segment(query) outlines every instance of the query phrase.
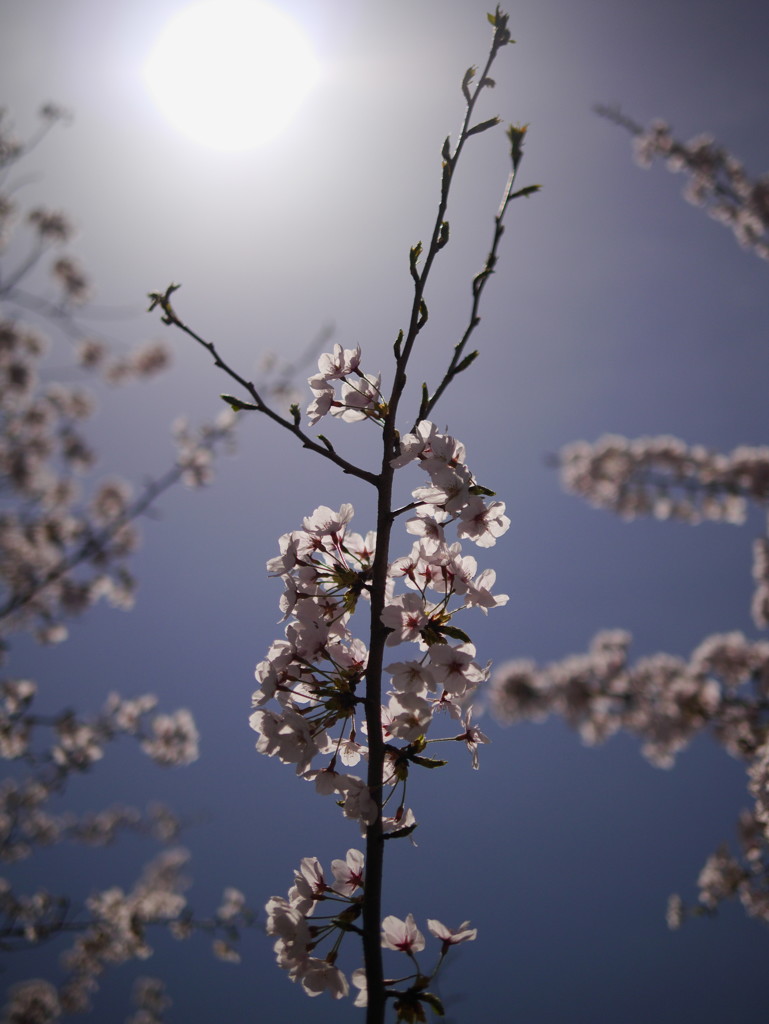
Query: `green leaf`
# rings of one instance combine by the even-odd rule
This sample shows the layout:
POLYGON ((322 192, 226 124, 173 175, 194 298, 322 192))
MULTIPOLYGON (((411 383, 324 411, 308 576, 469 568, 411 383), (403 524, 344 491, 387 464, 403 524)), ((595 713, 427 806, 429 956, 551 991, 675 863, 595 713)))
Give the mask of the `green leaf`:
POLYGON ((511 195, 511 200, 520 197, 527 197, 537 192, 541 189, 542 185, 530 185, 532 186, 527 186, 517 191, 511 195))
POLYGON ((479 484, 474 484, 469 489, 471 494, 478 496, 484 496, 491 497, 496 495, 496 492, 479 484))
POLYGON ((420 999, 428 1004, 436 1015, 441 1017, 445 1017, 445 1009, 439 997, 432 993, 428 992, 425 992, 420 995, 420 999))
POLYGON ((478 350, 475 350, 467 355, 458 365, 455 372, 458 373, 462 372, 468 368, 475 360, 479 354, 478 350))
POLYGON ((528 127, 528 125, 512 125, 508 125, 507 134, 511 144, 511 155, 514 168, 517 168, 522 157, 523 145, 528 127))
POLYGON ((449 625, 439 626, 438 628, 440 632, 447 636, 461 641, 467 643, 472 643, 471 638, 462 630, 457 627, 454 627, 449 625))
POLYGON ((181 285, 171 283, 163 293, 157 292, 148 293, 148 298, 152 301, 147 311, 151 312, 159 305, 166 312, 170 307, 170 296, 181 287, 181 285))
POLYGON ((415 755, 410 759, 413 763, 427 768, 432 769, 444 766, 448 764, 448 761, 433 758, 429 758, 415 755))
POLYGON ((510 33, 508 27, 509 15, 502 12, 498 5, 494 15, 487 15, 487 17, 495 29, 495 33, 493 43, 493 53, 500 47, 516 41, 511 39, 510 33))
POLYGON ((417 264, 423 248, 421 240, 410 249, 409 261, 411 274, 416 277, 418 275, 417 264))
POLYGON ((462 92, 467 102, 469 103, 471 98, 469 88, 470 84, 476 73, 477 69, 472 65, 465 73, 462 83, 462 92))
POLYGON ((467 137, 483 132, 495 126, 500 123, 500 117, 494 117, 486 121, 478 124, 469 129, 466 134, 467 137))
POLYGON ((245 402, 235 397, 228 394, 221 394, 220 396, 234 411, 253 410, 257 408, 254 404, 245 402))

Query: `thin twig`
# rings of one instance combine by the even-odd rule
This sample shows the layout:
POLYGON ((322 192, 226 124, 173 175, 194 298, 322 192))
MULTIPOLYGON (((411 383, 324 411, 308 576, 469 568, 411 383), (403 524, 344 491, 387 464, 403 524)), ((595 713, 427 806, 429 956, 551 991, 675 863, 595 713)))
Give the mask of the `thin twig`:
POLYGON ((150 312, 158 306, 163 310, 162 321, 181 330, 207 350, 213 359, 215 365, 241 386, 252 399, 251 403, 223 396, 235 409, 259 411, 298 438, 304 447, 328 459, 339 467, 345 473, 359 478, 375 486, 377 485, 377 476, 369 471, 355 465, 336 453, 331 447, 319 444, 311 438, 299 427, 298 409, 293 420, 288 420, 269 406, 260 395, 253 382, 248 381, 229 365, 220 354, 214 343, 205 340, 178 317, 171 303, 171 295, 181 286, 172 284, 162 293, 150 293, 150 312))

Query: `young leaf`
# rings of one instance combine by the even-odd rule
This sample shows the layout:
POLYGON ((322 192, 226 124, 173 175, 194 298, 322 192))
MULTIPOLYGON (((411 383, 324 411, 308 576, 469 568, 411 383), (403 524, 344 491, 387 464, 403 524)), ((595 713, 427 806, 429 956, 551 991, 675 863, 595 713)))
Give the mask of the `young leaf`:
POLYGON ((468 137, 472 135, 480 133, 493 127, 500 123, 500 117, 495 117, 478 124, 469 129, 466 133, 468 137))
POLYGON ((471 82, 475 75, 477 70, 474 66, 470 66, 465 73, 462 83, 462 91, 466 101, 469 103, 471 98, 469 87, 471 82))
POLYGON ((479 354, 478 350, 475 350, 467 355, 457 366, 455 372, 457 374, 467 369, 475 360, 479 354))
POLYGON ((462 630, 457 627, 446 625, 437 627, 438 631, 446 636, 459 640, 465 643, 470 643, 472 642, 469 636, 462 630))
POLYGON ((448 764, 448 761, 433 758, 429 758, 415 755, 411 757, 411 761, 415 764, 432 769, 444 766, 448 764))
POLYGON ((254 404, 245 402, 235 397, 228 394, 221 394, 220 396, 225 402, 229 404, 233 411, 252 410, 258 408, 254 404))
POLYGON ((523 145, 528 126, 526 125, 514 125, 510 124, 507 130, 507 134, 511 144, 511 155, 514 169, 518 167, 522 156, 523 145))
POLYGON ((511 199, 522 197, 527 197, 535 193, 541 189, 541 185, 529 185, 517 191, 511 195, 511 199))
POLYGON ((445 1016, 445 1009, 439 997, 432 993, 428 992, 425 992, 420 995, 421 1000, 429 1005, 435 1015, 441 1017, 445 1016))
POLYGON ((420 241, 410 249, 410 255, 409 257, 410 267, 412 275, 416 275, 417 271, 417 264, 422 251, 422 243, 420 241))

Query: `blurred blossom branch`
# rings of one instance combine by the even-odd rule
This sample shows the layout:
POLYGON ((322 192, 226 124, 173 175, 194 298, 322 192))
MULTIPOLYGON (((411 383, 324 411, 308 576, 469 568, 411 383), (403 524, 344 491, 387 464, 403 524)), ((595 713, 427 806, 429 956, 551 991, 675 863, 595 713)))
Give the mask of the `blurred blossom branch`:
POLYGON ((39 122, 35 131, 27 139, 22 139, 16 132, 8 111, 0 106, 0 172, 4 172, 7 167, 15 165, 19 160, 37 147, 55 124, 68 124, 73 117, 70 112, 58 104, 47 102, 39 110, 39 122))
POLYGON ((148 931, 153 928, 166 928, 175 939, 184 940, 199 931, 211 937, 214 955, 226 961, 237 962, 239 958, 235 945, 243 928, 253 927, 256 918, 237 889, 226 888, 216 913, 208 918, 195 917, 184 894, 190 883, 183 872, 190 856, 183 848, 170 848, 160 854, 147 865, 132 889, 126 892, 117 886, 92 894, 82 907, 74 906, 68 897, 56 897, 42 889, 30 896, 18 895, 4 880, 0 880, 0 949, 11 951, 42 943, 53 937, 73 932, 77 937, 62 957, 67 976, 58 988, 47 982, 36 979, 14 986, 5 1009, 5 1021, 41 1019, 54 1022, 63 1014, 82 1013, 91 1008, 91 998, 105 969, 133 960, 145 960, 154 952, 148 941, 148 931), (51 1006, 50 1016, 44 1018, 23 1016, 38 999, 47 999, 51 1006))
POLYGON ((737 524, 744 523, 749 500, 765 508, 769 495, 769 446, 741 446, 728 454, 711 451, 700 445, 689 445, 677 438, 669 436, 645 437, 631 440, 617 435, 606 435, 593 444, 582 441, 563 447, 557 459, 565 489, 583 498, 596 507, 603 508, 629 519, 645 515, 694 523, 704 520, 737 524))
MULTIPOLYGON (((99 374, 109 385, 147 379, 168 366, 169 356, 166 348, 153 341, 128 357, 111 355, 108 342, 88 336, 71 311, 72 304, 86 302, 89 282, 69 256, 57 256, 50 271, 63 292, 60 301, 54 303, 34 291, 20 291, 20 283, 30 275, 48 249, 69 242, 75 230, 66 215, 36 207, 29 212, 25 221, 34 238, 29 254, 7 270, 9 245, 19 227, 20 209, 12 191, 1 190, 10 169, 35 146, 11 138, 7 124, 0 120, 0 257, 0 568, 0 643, 6 649, 10 633, 31 628, 39 640, 50 643, 66 638, 65 617, 81 613, 101 597, 121 607, 131 607, 134 582, 124 563, 138 541, 132 521, 153 509, 158 498, 181 479, 194 486, 210 481, 213 454, 219 445, 233 445, 233 417, 221 417, 218 423, 201 427, 197 433, 181 423, 177 429, 178 459, 164 475, 146 484, 133 500, 128 485, 115 479, 99 483, 89 501, 83 501, 78 480, 93 468, 97 456, 82 427, 96 409, 92 397, 85 389, 45 382, 47 356, 52 343, 22 319, 31 312, 75 339, 76 367, 99 374)), ((46 128, 60 117, 50 104, 41 113, 46 128)))
MULTIPOLYGON (((543 667, 522 658, 500 666, 491 677, 489 701, 494 715, 505 724, 560 715, 590 744, 600 743, 622 729, 641 738, 643 755, 666 769, 695 736, 706 731, 730 754, 745 763, 753 809, 742 813, 738 827, 741 850, 740 860, 723 847, 709 857, 698 878, 699 903, 688 907, 677 894, 670 898, 667 914, 668 926, 676 929, 686 917, 714 913, 720 903, 737 896, 749 915, 769 923, 769 641, 749 641, 740 631, 708 636, 687 659, 661 653, 628 663, 629 633, 617 630, 598 633, 586 654, 573 655, 543 667)), ((628 519, 645 516, 694 524, 706 521, 743 525, 751 502, 766 513, 769 496, 769 446, 742 446, 724 454, 668 436, 629 438, 607 434, 593 443, 581 441, 566 445, 550 462, 560 468, 563 487, 592 505, 628 519)), ((646 130, 614 108, 597 107, 597 113, 631 132, 637 161, 646 168, 658 157, 673 171, 689 175, 685 199, 706 208, 712 217, 731 227, 740 245, 769 260, 769 177, 749 180, 741 163, 706 135, 682 143, 674 139, 666 122, 654 121, 646 130)), ((769 627, 769 527, 753 544, 753 620, 758 628, 769 627)))
POLYGON ((637 162, 643 167, 650 167, 655 159, 663 160, 668 170, 689 176, 683 195, 689 203, 703 207, 712 218, 731 228, 740 246, 751 251, 764 260, 769 259, 769 174, 753 180, 748 177, 741 162, 707 135, 697 136, 684 143, 675 139, 668 124, 661 120, 652 121, 646 129, 624 115, 618 108, 599 105, 595 109, 599 115, 626 129, 633 137, 633 147, 637 162))
POLYGON ((433 392, 426 383, 408 433, 396 426, 412 351, 428 321, 427 292, 434 261, 449 242, 448 204, 455 171, 466 142, 499 124, 497 117, 476 121, 476 101, 495 83, 489 74, 500 51, 511 42, 507 16, 498 8, 488 18, 494 33, 483 69, 469 68, 461 84, 466 107, 457 142, 443 142, 440 197, 429 243, 411 246, 408 265, 414 291, 406 327, 395 336, 392 384, 363 369, 361 347, 347 349, 338 344, 318 359, 318 373, 308 380, 312 396, 306 415, 312 427, 328 414, 345 422, 373 424, 379 449, 375 470, 368 470, 343 458, 323 434, 313 440, 302 427, 299 404, 292 406, 290 420, 273 409, 257 388, 176 313, 172 300, 176 285, 150 295, 151 309, 160 308, 163 322, 180 329, 209 352, 215 364, 243 389, 245 397, 222 396, 233 409, 260 412, 291 433, 307 449, 377 489, 376 530, 352 533, 353 506, 345 501, 337 511, 321 505, 297 529, 281 536, 279 554, 268 562, 268 573, 283 580, 284 637, 275 641, 257 668, 251 727, 258 733, 257 750, 290 765, 322 795, 330 795, 365 836, 365 853, 352 847, 326 871, 315 856, 302 859, 287 897, 274 896, 267 904, 267 931, 274 936, 277 961, 311 997, 325 991, 338 1000, 349 994, 351 980, 369 1024, 382 1024, 389 1001, 398 1021, 423 1021, 428 1008, 442 1016, 441 1000, 429 988, 451 946, 477 937, 467 921, 454 930, 431 918, 426 927, 440 945, 436 965, 426 971, 419 958, 427 943, 413 916, 381 916, 385 841, 411 836, 418 822, 406 801, 409 775, 420 768, 437 769, 447 762, 427 754, 429 744, 463 742, 475 768, 485 736, 472 721, 471 698, 490 670, 476 662, 476 649, 464 629, 454 624, 455 615, 475 607, 485 613, 506 603, 508 596, 492 594, 496 574, 460 552, 465 539, 486 550, 510 527, 503 503, 475 479, 467 465, 464 445, 426 418, 452 382, 475 361, 477 353, 465 354, 466 344, 479 322, 481 295, 497 261, 505 214, 512 200, 532 194, 537 187, 515 188, 526 128, 508 128, 512 168, 495 219, 491 249, 482 270, 473 278, 470 320, 433 392), (394 501, 395 474, 412 464, 427 472, 429 482, 412 490, 410 502, 394 501), (407 510, 417 513, 404 526, 415 539, 409 552, 392 558, 391 533, 395 519, 407 510), (363 964, 348 976, 338 964, 342 944, 350 933, 361 940, 363 964), (382 949, 405 955, 407 962, 394 978, 384 975, 382 949), (447 735, 426 737, 441 714, 451 719, 447 735), (399 661, 386 664, 386 652, 401 644, 409 645, 399 661), (365 779, 346 770, 365 763, 365 779), (350 627, 363 619, 363 637, 350 627))
POLYGON ((720 903, 737 895, 749 915, 769 923, 769 640, 752 642, 739 632, 709 636, 686 659, 661 653, 628 663, 629 633, 617 630, 598 633, 586 654, 574 655, 542 667, 529 660, 516 660, 499 666, 492 675, 489 696, 491 710, 499 721, 507 725, 524 720, 542 721, 551 714, 561 715, 589 745, 601 743, 622 729, 642 739, 642 753, 657 767, 671 768, 677 756, 697 735, 707 732, 732 756, 745 762, 754 809, 742 813, 738 826, 743 860, 738 862, 724 847, 710 857, 698 878, 700 906, 687 907, 677 895, 668 904, 668 924, 676 929, 685 917, 714 912, 720 903))
MULTIPOLYGON (((6 114, 0 115, 0 650, 5 654, 12 633, 30 630, 39 642, 54 642, 66 638, 65 620, 90 608, 100 597, 126 609, 132 605, 134 582, 125 564, 138 539, 133 521, 155 510, 159 498, 180 481, 194 488, 211 482, 215 456, 233 447, 235 414, 225 409, 214 423, 193 427, 178 419, 173 428, 177 454, 169 470, 139 487, 137 496, 121 479, 102 479, 85 498, 79 481, 92 471, 98 457, 85 427, 96 406, 89 390, 60 383, 61 377, 90 373, 97 383, 113 386, 133 380, 144 381, 168 367, 168 349, 152 341, 125 355, 116 344, 94 336, 81 325, 90 311, 90 281, 73 258, 59 250, 73 238, 74 228, 67 215, 38 206, 24 213, 17 197, 26 179, 10 180, 10 175, 65 113, 50 103, 41 110, 41 127, 25 143, 16 137, 6 114), (41 281, 44 259, 53 252, 49 273, 56 292, 49 298, 41 281), (52 369, 47 357, 54 352, 61 363, 61 342, 66 340, 65 369, 52 369), (52 339, 28 324, 30 318, 55 331, 52 339)), ((126 699, 112 693, 99 714, 86 717, 71 709, 48 715, 33 709, 38 687, 30 679, 0 679, 0 757, 9 762, 13 773, 0 782, 0 859, 10 865, 44 848, 67 842, 106 847, 128 832, 166 844, 176 840, 184 822, 158 802, 144 811, 116 805, 95 813, 77 814, 59 808, 72 780, 92 770, 103 757, 106 745, 121 736, 132 736, 146 755, 164 767, 190 765, 198 756, 198 731, 188 709, 157 714, 158 697, 150 694, 126 699)), ((63 1014, 85 1011, 106 967, 151 954, 145 935, 147 928, 161 924, 179 939, 200 931, 210 935, 215 956, 236 962, 239 931, 257 923, 242 894, 230 886, 214 916, 195 916, 184 898, 186 853, 169 849, 150 863, 131 892, 113 886, 82 901, 40 889, 31 896, 18 895, 9 879, 0 879, 0 949, 25 951, 73 932, 79 937, 65 958, 68 977, 61 986, 34 978, 11 987, 2 1021, 55 1021, 63 1014)), ((159 1020, 166 1001, 160 984, 150 980, 137 991, 137 1021, 159 1020)), ((265 388, 282 398, 290 388, 294 369, 276 367, 265 388)))
MULTIPOLYGON (((582 441, 565 446, 553 462, 560 466, 563 487, 596 507, 605 509, 627 519, 646 515, 693 524, 706 521, 740 525, 745 523, 749 501, 766 510, 769 499, 769 446, 740 446, 730 453, 713 452, 700 445, 690 446, 678 438, 666 436, 629 439, 616 435, 606 435, 593 444, 582 441)), ((755 586, 752 608, 754 622, 761 628, 769 626, 769 530, 767 526, 768 533, 756 539, 753 548, 753 577, 755 586)))
MULTIPOLYGON (((211 464, 217 445, 233 446, 234 416, 222 414, 216 424, 205 425, 194 434, 183 420, 174 427, 179 450, 178 461, 162 476, 145 484, 140 495, 131 501, 129 485, 116 479, 103 482, 80 518, 73 518, 71 508, 66 520, 66 530, 59 528, 56 517, 64 511, 56 504, 30 514, 25 508, 19 516, 8 511, 0 520, 0 548, 6 556, 0 576, 7 593, 0 606, 0 631, 8 633, 38 622, 38 638, 46 643, 66 638, 66 631, 59 618, 64 614, 78 614, 100 597, 107 597, 115 606, 130 607, 133 601, 134 580, 122 565, 111 577, 106 571, 112 562, 122 562, 134 549, 138 540, 131 523, 154 508, 157 499, 181 480, 194 488, 212 481, 211 464), (90 580, 72 577, 72 571, 87 564, 97 571, 90 580)), ((40 496, 33 493, 36 503, 40 496)))
MULTIPOLYGON (((139 540, 132 523, 154 510, 158 499, 181 481, 194 488, 211 482, 216 452, 234 450, 235 415, 223 410, 214 423, 192 428, 180 419, 174 427, 178 458, 166 472, 144 484, 136 497, 127 483, 114 479, 104 480, 86 503, 76 479, 92 469, 97 457, 82 428, 96 408, 90 394, 83 389, 45 381, 50 341, 20 318, 29 312, 75 340, 75 368, 99 375, 110 386, 150 378, 167 367, 171 357, 165 346, 151 341, 126 356, 113 354, 107 341, 90 336, 80 323, 89 291, 89 281, 70 256, 57 256, 50 272, 63 293, 57 302, 21 286, 50 248, 70 242, 75 230, 67 215, 35 207, 25 219, 34 240, 28 255, 6 270, 8 246, 18 226, 19 206, 10 192, 0 193, 0 389, 0 474, 0 645, 12 632, 32 628, 40 641, 53 642, 66 638, 65 618, 81 613, 102 597, 118 607, 131 607, 135 583, 125 563, 139 540)), ((293 364, 268 366, 264 382, 264 392, 281 401, 291 394, 298 371, 328 336, 327 328, 293 364)), ((5 173, 34 147, 0 134, 0 152, 5 173)), ((49 105, 41 113, 46 127, 56 121, 55 109, 49 105)))
POLYGON ((698 734, 707 731, 733 756, 751 763, 769 738, 769 641, 750 642, 739 632, 708 637, 685 659, 661 653, 643 658, 631 665, 627 657, 631 636, 622 630, 600 632, 592 642, 588 652, 540 667, 527 660, 515 660, 498 667, 492 675, 488 699, 496 718, 507 724, 526 719, 540 721, 552 714, 562 715, 589 745, 600 743, 623 729, 643 739, 643 754, 659 767, 670 768, 677 754, 698 734))

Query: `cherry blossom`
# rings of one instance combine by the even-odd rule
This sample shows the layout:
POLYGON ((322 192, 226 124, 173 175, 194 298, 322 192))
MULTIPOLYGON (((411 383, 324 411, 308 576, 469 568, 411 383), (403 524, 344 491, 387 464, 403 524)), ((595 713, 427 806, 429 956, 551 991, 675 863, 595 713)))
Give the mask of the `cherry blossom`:
POLYGON ((308 957, 294 964, 288 973, 292 980, 299 980, 305 993, 312 997, 327 991, 334 999, 341 999, 349 994, 349 985, 342 971, 327 961, 312 957, 308 957))
POLYGON ((334 888, 336 892, 349 896, 359 888, 363 887, 363 872, 364 856, 360 851, 350 848, 344 861, 339 859, 331 861, 331 867, 335 880, 334 888))
POLYGON ((469 928, 470 921, 465 921, 456 929, 450 929, 437 920, 433 919, 428 919, 428 928, 431 934, 442 941, 442 952, 446 952, 450 946, 458 944, 466 941, 472 941, 476 939, 477 935, 477 929, 469 928))
POLYGON ((424 937, 417 927, 412 914, 408 914, 405 921, 391 915, 385 918, 382 923, 382 947, 410 954, 423 950, 425 945, 424 937))
POLYGON ((303 859, 295 876, 295 884, 289 891, 289 903, 306 915, 312 914, 318 900, 322 899, 328 887, 323 876, 323 871, 316 857, 303 859))
POLYGON ((473 769, 478 770, 479 765, 478 752, 478 745, 490 742, 488 738, 477 726, 471 725, 472 712, 472 708, 468 708, 464 718, 465 732, 456 739, 464 741, 472 757, 472 765, 473 769))

